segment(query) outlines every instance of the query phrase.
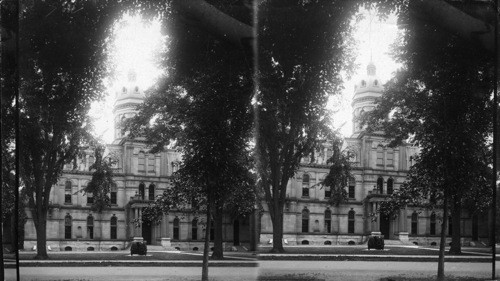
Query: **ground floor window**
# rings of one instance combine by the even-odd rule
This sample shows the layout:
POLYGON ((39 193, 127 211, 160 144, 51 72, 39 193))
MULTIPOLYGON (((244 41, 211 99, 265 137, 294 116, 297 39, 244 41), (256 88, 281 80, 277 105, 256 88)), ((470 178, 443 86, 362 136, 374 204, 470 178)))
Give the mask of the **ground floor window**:
POLYGON ((173 239, 175 240, 179 240, 179 219, 177 218, 175 218, 173 224, 173 239))
POLYGON ((434 213, 432 213, 430 217, 430 235, 436 235, 436 214, 434 213))
POLYGON ((354 233, 355 231, 355 214, 354 210, 351 209, 348 214, 348 233, 354 233))
POLYGON ((71 239, 72 231, 72 218, 68 213, 65 218, 65 239, 71 239))
POLYGON ((414 211, 411 217, 411 234, 413 235, 417 235, 418 233, 418 214, 415 212, 414 211))
POLYGON ((112 218, 111 216, 110 225, 111 229, 110 230, 110 239, 117 239, 117 217, 113 214, 112 218))
POLYGON ((198 238, 198 223, 197 219, 193 219, 192 224, 192 230, 191 235, 192 235, 191 239, 193 240, 197 240, 198 238))
POLYGON ((302 212, 302 232, 306 233, 309 232, 309 211, 306 209, 305 208, 302 212))

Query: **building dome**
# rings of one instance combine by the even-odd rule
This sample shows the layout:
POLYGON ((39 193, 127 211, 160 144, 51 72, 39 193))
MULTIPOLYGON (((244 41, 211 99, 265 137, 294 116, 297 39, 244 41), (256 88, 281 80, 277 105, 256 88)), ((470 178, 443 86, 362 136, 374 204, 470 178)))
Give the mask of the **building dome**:
POLYGON ((372 111, 375 107, 375 103, 376 99, 382 95, 383 89, 380 80, 376 75, 376 68, 372 61, 367 66, 367 72, 366 76, 361 78, 355 85, 353 101, 352 100, 353 116, 353 129, 354 135, 358 135, 363 129, 359 123, 359 119, 364 112, 372 111))
POLYGON ((115 140, 118 140, 124 137, 122 133, 122 125, 125 120, 132 117, 136 115, 137 111, 137 106, 143 103, 145 97, 144 93, 137 84, 136 78, 137 76, 135 70, 130 70, 128 74, 128 81, 122 86, 115 90, 115 101, 113 109, 115 130, 115 140))

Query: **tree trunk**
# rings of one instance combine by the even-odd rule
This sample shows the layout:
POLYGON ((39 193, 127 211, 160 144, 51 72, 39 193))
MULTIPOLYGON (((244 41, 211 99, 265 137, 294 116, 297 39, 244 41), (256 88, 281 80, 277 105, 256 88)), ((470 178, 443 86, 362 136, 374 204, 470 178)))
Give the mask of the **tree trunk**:
POLYGON ((461 206, 459 202, 455 202, 453 203, 452 218, 452 238, 451 247, 449 253, 452 254, 461 254, 461 227, 460 223, 461 219, 461 206))
POLYGON ((271 216, 272 220, 273 230, 273 247, 271 251, 272 252, 276 253, 280 253, 285 252, 283 246, 283 240, 282 242, 283 236, 283 207, 281 204, 277 203, 275 206, 274 210, 274 214, 275 215, 271 216))
POLYGON ((444 264, 445 252, 446 240, 446 236, 448 221, 448 212, 447 201, 445 197, 444 201, 443 214, 443 219, 441 227, 440 243, 439 250, 438 266, 437 279, 439 281, 443 281, 444 279, 444 264))
POLYGON ((46 224, 47 212, 41 212, 37 213, 37 220, 35 220, 35 225, 37 237, 37 255, 33 258, 36 259, 48 259, 46 241, 46 224))
POLYGON ((211 209, 210 199, 206 201, 208 201, 206 213, 206 217, 207 223, 206 221, 205 236, 204 246, 203 255, 202 272, 202 276, 201 280, 204 281, 208 281, 208 260, 209 250, 210 244, 209 246, 210 234, 211 221, 210 216, 210 207, 211 209))
POLYGON ((217 205, 214 216, 214 249, 211 258, 217 260, 222 260, 223 258, 223 212, 222 203, 217 202, 216 205, 217 205))

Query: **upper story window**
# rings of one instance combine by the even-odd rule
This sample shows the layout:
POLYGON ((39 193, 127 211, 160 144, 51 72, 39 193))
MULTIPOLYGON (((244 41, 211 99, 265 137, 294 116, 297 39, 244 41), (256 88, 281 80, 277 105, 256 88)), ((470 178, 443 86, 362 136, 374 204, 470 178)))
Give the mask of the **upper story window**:
POLYGON ((67 204, 72 204, 72 182, 69 180, 65 182, 65 199, 64 203, 67 204))
POLYGON ((363 80, 361 82, 361 87, 366 87, 366 82, 367 81, 363 80))
POLYGON ((381 177, 380 176, 377 180, 377 189, 379 193, 379 194, 383 194, 384 193, 383 191, 383 187, 384 179, 381 177))
POLYGON ((389 178, 387 182, 387 194, 392 194, 394 190, 394 180, 391 178, 389 178))
POLYGON ((144 200, 145 196, 145 185, 142 181, 139 185, 139 194, 141 199, 144 200))
POLYGON ((138 155, 138 173, 145 173, 146 169, 145 164, 146 159, 145 158, 145 153, 142 151, 140 151, 138 155))
POLYGON ((151 155, 148 159, 148 174, 154 174, 155 172, 155 163, 156 161, 154 155, 151 155))
POLYGON ((310 178, 308 174, 304 174, 302 180, 302 197, 308 197, 309 195, 309 186, 310 178))
POLYGON ((393 149, 389 148, 387 149, 386 158, 386 164, 389 166, 394 166, 394 153, 393 149))
POLYGON ((155 186, 154 184, 150 184, 149 187, 148 199, 150 200, 154 200, 155 198, 155 186))
POLYGON ((117 184, 113 184, 111 188, 110 195, 110 204, 115 205, 117 204, 117 189, 118 189, 116 185, 117 184))
POLYGON ((349 181, 348 192, 348 198, 351 199, 355 199, 355 187, 356 183, 354 178, 353 180, 352 177, 349 181))
POLYGON ((93 204, 94 202, 94 200, 93 193, 88 193, 86 194, 87 196, 87 204, 93 204))
POLYGON ((379 166, 383 166, 384 162, 384 151, 383 147, 379 145, 377 148, 376 155, 376 165, 379 166))

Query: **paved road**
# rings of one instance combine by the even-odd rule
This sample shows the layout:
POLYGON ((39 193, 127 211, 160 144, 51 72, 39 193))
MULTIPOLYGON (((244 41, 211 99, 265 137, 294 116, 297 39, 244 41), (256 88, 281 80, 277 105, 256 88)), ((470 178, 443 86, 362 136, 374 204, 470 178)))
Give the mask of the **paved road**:
MULTIPOLYGON (((288 276, 284 280, 298 280, 302 279, 311 280, 354 280, 358 281, 379 280, 383 278, 400 276, 413 277, 427 277, 435 276, 437 272, 437 263, 433 262, 398 262, 350 261, 266 261, 261 263, 259 268, 261 277, 288 276)), ((491 277, 491 263, 461 263, 449 262, 445 264, 445 274, 449 275, 469 277, 484 278, 491 277)), ((499 263, 496 264, 498 269, 499 263)))
MULTIPOLYGON (((244 281, 256 280, 257 273, 265 280, 354 280, 358 281, 379 280, 383 278, 399 276, 414 277, 420 277, 435 276, 437 269, 437 264, 433 262, 384 262, 350 261, 262 261, 259 268, 243 267, 213 267, 209 269, 210 279, 215 280, 227 281, 231 280, 244 281)), ((183 281, 200 280, 201 267, 37 267, 26 267, 21 269, 21 280, 69 280, 73 281, 96 280, 174 280, 183 281)), ((491 276, 491 263, 460 263, 448 262, 444 268, 447 275, 474 277, 486 279, 491 276)), ((15 269, 6 269, 6 280, 15 280, 15 269)), ((500 265, 498 262, 496 267, 500 269, 500 265)))

